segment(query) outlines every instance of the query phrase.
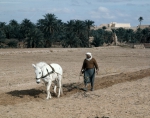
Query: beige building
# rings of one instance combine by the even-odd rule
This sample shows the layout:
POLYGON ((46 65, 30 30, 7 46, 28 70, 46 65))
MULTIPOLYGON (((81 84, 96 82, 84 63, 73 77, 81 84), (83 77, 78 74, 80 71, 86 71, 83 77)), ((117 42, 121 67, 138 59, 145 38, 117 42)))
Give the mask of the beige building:
POLYGON ((126 28, 131 28, 131 27, 130 23, 122 23, 112 22, 108 24, 102 24, 99 26, 92 27, 91 29, 97 30, 98 29, 102 29, 104 27, 108 28, 106 29, 117 28, 121 28, 119 27, 126 28))
POLYGON ((146 28, 150 28, 150 25, 138 25, 137 28, 145 29, 146 28))
POLYGON ((113 28, 121 28, 119 27, 126 28, 131 28, 131 27, 130 23, 123 23, 111 22, 112 23, 108 24, 108 27, 113 28))

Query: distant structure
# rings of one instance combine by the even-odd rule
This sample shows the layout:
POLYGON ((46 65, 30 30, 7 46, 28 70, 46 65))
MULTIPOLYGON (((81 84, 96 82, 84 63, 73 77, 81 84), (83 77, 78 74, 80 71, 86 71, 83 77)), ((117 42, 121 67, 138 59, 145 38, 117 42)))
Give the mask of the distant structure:
POLYGON ((118 39, 115 32, 114 34, 113 32, 113 37, 112 35, 113 40, 113 44, 117 46, 119 44, 118 39))
POLYGON ((138 25, 137 28, 145 29, 146 28, 150 28, 150 25, 138 25))
MULTIPOLYGON (((89 29, 94 30, 102 29, 109 32, 112 32, 112 37, 110 38, 114 40, 113 41, 111 45, 120 45, 124 43, 118 41, 118 39, 116 35, 116 34, 111 30, 120 28, 129 29, 133 29, 131 30, 135 31, 139 28, 143 29, 148 28, 150 33, 150 25, 140 25, 133 27, 131 27, 130 23, 122 23, 112 22, 108 24, 102 24, 98 26, 93 26, 89 29)), ((89 46, 92 47, 92 45, 91 45, 94 39, 94 37, 89 37, 89 46)), ((150 47, 150 43, 148 44, 144 44, 145 47, 150 47)), ((150 40, 150 36, 148 39, 146 39, 148 43, 150 40)))
POLYGON ((94 39, 93 35, 92 37, 89 37, 89 47, 92 47, 92 43, 94 39))
POLYGON ((111 22, 112 23, 108 24, 108 28, 121 28, 119 27, 126 28, 131 28, 131 27, 130 23, 123 23, 111 22))
POLYGON ((105 28, 109 30, 110 28, 110 30, 113 29, 122 27, 123 28, 128 28, 126 29, 130 28, 131 28, 131 27, 130 23, 122 23, 112 22, 108 24, 102 24, 99 26, 92 27, 90 28, 95 30, 99 29, 103 29, 103 27, 107 27, 105 28))

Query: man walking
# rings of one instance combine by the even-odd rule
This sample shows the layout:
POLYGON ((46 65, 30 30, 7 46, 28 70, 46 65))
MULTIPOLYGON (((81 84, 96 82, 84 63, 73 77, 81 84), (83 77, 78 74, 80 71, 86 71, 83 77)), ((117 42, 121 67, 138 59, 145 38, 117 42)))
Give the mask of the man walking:
POLYGON ((84 59, 80 74, 80 75, 84 74, 84 82, 85 86, 84 90, 87 91, 87 84, 90 83, 91 83, 91 91, 95 90, 94 89, 94 85, 95 73, 96 70, 97 75, 99 70, 98 65, 95 59, 96 58, 93 58, 91 53, 89 52, 87 53, 86 54, 86 58, 84 59))

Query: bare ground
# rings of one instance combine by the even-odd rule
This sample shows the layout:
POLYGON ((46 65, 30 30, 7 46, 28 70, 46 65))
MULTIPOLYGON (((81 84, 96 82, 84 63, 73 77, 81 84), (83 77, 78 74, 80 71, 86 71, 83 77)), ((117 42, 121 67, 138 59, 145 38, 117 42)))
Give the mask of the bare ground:
POLYGON ((0 49, 0 117, 5 118, 42 118, 52 117, 57 118, 99 118, 107 118, 150 118, 149 108, 150 110, 150 94, 149 90, 150 86, 150 49, 135 49, 115 47, 111 46, 112 47, 90 48, 62 49, 58 48, 48 49, 0 49), (63 82, 63 88, 64 94, 59 98, 51 91, 53 98, 49 100, 45 100, 46 96, 45 87, 42 83, 38 86, 35 82, 34 68, 30 64, 39 62, 40 61, 44 61, 48 63, 59 63, 62 67, 64 71, 63 82), (90 84, 89 87, 89 91, 87 92, 82 91, 83 85, 83 78, 78 76, 79 74, 85 54, 88 51, 92 52, 93 55, 96 59, 99 65, 100 69, 99 75, 96 76, 95 85, 95 91, 90 91, 90 84))

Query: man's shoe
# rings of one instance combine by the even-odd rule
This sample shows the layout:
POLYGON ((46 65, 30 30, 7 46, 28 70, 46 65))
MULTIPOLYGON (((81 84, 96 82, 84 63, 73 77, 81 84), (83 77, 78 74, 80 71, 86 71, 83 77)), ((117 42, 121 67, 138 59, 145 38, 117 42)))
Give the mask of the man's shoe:
POLYGON ((94 91, 93 87, 92 89, 91 87, 91 91, 94 91))
POLYGON ((87 91, 87 88, 83 88, 84 91, 87 91))

